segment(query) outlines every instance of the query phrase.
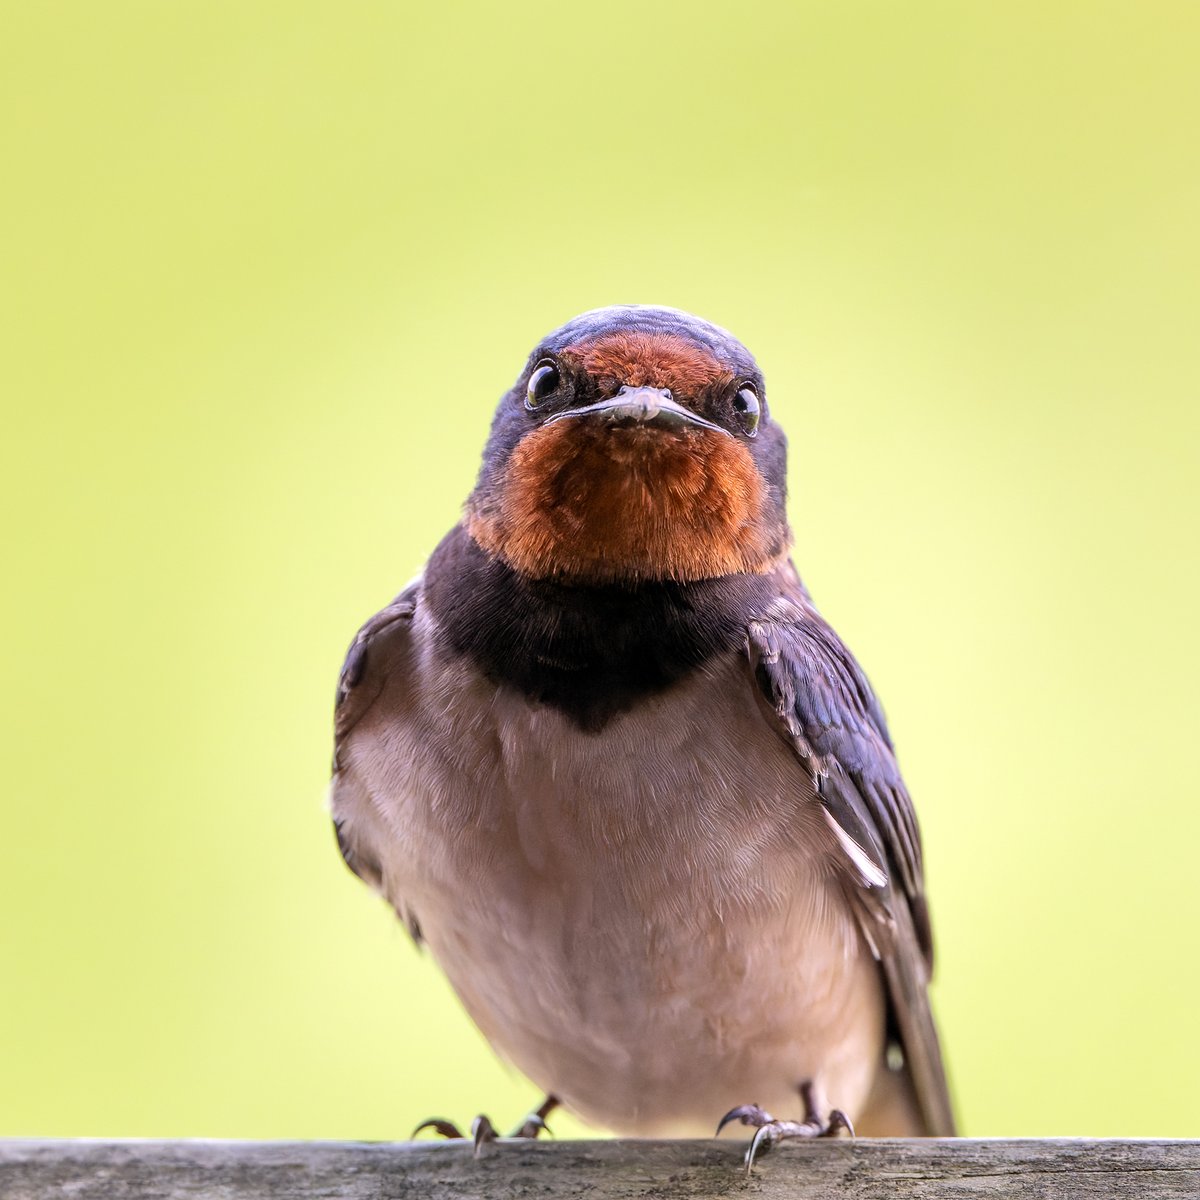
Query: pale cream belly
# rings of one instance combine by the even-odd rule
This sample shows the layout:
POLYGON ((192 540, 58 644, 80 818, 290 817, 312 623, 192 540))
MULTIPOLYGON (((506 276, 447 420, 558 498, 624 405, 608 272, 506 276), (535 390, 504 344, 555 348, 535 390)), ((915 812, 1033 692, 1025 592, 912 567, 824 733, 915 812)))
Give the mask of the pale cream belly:
POLYGON ((398 909, 415 915, 432 952, 495 1050, 584 1118, 620 1133, 710 1135, 720 1115, 735 1104, 755 1101, 780 1115, 796 1115, 798 1084, 814 1079, 828 1103, 855 1116, 864 1106, 883 1053, 884 1003, 878 971, 856 929, 832 867, 836 851, 803 767, 756 708, 742 662, 734 656, 592 734, 583 734, 561 716, 475 678, 464 664, 424 667, 423 695, 377 706, 356 731, 347 768, 356 786, 343 789, 342 815, 383 868, 383 889, 398 909))
POLYGON ((817 1080, 830 1104, 856 1114, 863 1110, 882 1053, 883 1003, 877 971, 868 956, 847 952, 841 929, 814 928, 807 918, 775 910, 762 914, 700 911, 682 919, 666 905, 659 911, 609 909, 602 924, 545 897, 549 915, 505 906, 492 918, 439 915, 435 926, 423 925, 432 949, 472 1016, 499 1053, 584 1118, 621 1133, 710 1136, 721 1113, 752 1100, 783 1116, 798 1114, 797 1087, 804 1080, 817 1080))

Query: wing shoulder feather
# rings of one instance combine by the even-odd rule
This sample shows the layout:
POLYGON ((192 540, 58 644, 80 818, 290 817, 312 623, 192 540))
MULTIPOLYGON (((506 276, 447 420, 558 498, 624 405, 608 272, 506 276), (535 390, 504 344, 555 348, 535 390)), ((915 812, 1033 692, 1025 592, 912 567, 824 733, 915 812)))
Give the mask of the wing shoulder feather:
POLYGON ((372 705, 382 689, 386 673, 376 661, 395 639, 409 637, 413 620, 416 614, 419 588, 419 580, 405 589, 393 602, 370 618, 359 630, 348 649, 339 677, 335 699, 333 772, 335 776, 341 767, 341 755, 347 736, 372 705))
MULTIPOLYGON (((417 612, 420 581, 406 588, 392 603, 369 619, 358 632, 350 645, 339 678, 335 700, 334 739, 330 809, 338 847, 348 868, 376 891, 383 891, 383 872, 368 834, 370 806, 364 784, 347 765, 346 747, 353 731, 380 695, 398 658, 402 659, 412 635, 412 625, 417 612)), ((421 937, 414 919, 402 913, 415 940, 421 937)))

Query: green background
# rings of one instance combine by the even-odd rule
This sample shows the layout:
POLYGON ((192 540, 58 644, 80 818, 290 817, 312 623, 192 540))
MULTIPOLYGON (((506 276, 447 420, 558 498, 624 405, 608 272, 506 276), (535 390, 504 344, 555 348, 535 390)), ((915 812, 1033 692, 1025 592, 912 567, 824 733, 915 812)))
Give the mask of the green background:
POLYGON ((1189 3, 637 4, 5 3, 0 29, 4 620, 4 806, 0 853, 0 1133, 397 1138, 428 1114, 514 1121, 536 1094, 492 1058, 429 961, 339 861, 323 807, 333 684, 350 635, 417 571, 470 488, 491 408, 539 336, 580 310, 612 302, 669 302, 727 325, 756 351, 791 443, 796 558, 820 604, 862 659, 886 703, 924 826, 940 960, 936 996, 965 1130, 972 1134, 1200 1135, 1197 932, 1197 523, 1200 8, 1189 3))

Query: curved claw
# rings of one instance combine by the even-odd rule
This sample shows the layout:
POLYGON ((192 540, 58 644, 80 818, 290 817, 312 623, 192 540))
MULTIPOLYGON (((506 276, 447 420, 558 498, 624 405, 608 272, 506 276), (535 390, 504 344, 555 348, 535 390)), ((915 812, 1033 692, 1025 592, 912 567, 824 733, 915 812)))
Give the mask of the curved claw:
POLYGON ((542 1131, 552 1135, 552 1131, 544 1119, 536 1112, 530 1114, 508 1137, 520 1139, 536 1139, 542 1131))
POLYGON ((473 1120, 471 1129, 474 1145, 474 1154, 477 1158, 484 1143, 497 1140, 498 1135, 490 1119, 482 1113, 473 1120))
POLYGON ((719 1136, 725 1126, 736 1120, 746 1125, 764 1126, 774 1119, 756 1104, 748 1104, 733 1108, 722 1117, 718 1125, 714 1136, 719 1136))
POLYGON ((756 1130, 745 1156, 745 1170, 747 1177, 751 1174, 756 1158, 769 1152, 773 1147, 775 1141, 772 1130, 771 1124, 764 1124, 756 1130))
POLYGON ((433 1129, 443 1138, 461 1140, 465 1136, 453 1122, 440 1118, 432 1118, 421 1123, 415 1128, 410 1136, 410 1140, 415 1139, 420 1132, 427 1128, 433 1129))
POLYGON ((833 1109, 829 1114, 826 1128, 821 1136, 828 1137, 836 1136, 837 1132, 844 1129, 850 1138, 855 1138, 855 1131, 852 1123, 846 1114, 841 1109, 833 1109))

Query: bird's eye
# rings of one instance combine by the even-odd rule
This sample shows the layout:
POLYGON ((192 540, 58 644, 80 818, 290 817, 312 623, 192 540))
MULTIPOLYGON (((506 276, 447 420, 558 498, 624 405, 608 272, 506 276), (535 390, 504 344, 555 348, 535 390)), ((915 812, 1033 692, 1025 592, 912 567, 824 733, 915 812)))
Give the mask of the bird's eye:
POLYGON ((760 402, 754 390, 746 385, 738 391, 733 400, 733 407, 746 434, 751 437, 755 436, 759 422, 760 414, 760 402))
POLYGON ((525 401, 525 407, 532 411, 541 404, 558 389, 560 382, 560 374, 558 368, 553 362, 543 361, 534 370, 529 380, 525 401))

